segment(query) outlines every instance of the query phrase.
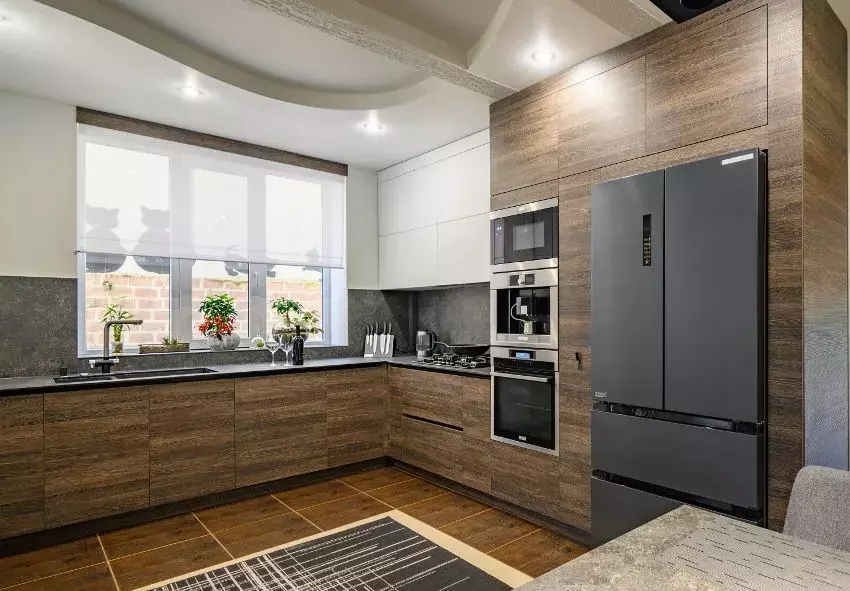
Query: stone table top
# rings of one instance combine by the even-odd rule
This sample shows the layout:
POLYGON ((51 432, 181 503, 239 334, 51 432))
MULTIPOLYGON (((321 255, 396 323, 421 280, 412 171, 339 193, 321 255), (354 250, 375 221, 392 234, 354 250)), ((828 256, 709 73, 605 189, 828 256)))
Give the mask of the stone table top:
POLYGON ((683 506, 640 527, 566 564, 519 588, 523 591, 719 591, 734 590, 765 591, 850 589, 850 554, 768 530, 690 506, 683 506))

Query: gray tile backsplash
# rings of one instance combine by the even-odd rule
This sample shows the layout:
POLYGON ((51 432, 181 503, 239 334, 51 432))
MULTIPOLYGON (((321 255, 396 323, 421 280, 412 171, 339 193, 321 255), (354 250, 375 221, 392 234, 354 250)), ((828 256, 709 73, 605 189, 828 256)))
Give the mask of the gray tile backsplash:
POLYGON ((489 318, 490 296, 489 284, 483 283, 435 290, 421 291, 417 293, 417 329, 427 329, 436 333, 438 340, 452 344, 490 344, 489 318))

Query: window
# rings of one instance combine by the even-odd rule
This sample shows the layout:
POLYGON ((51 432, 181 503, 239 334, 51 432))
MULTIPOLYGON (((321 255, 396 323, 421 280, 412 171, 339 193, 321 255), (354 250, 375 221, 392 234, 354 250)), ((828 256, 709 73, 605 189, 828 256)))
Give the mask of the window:
POLYGON ((118 305, 144 323, 124 333, 125 351, 169 337, 191 342, 193 349, 208 346, 197 326, 201 323, 200 302, 208 295, 226 293, 234 297, 238 313, 235 331, 246 347, 253 336, 268 334, 280 321, 270 301, 286 296, 319 313, 321 332, 309 337, 308 345, 347 345, 347 293, 345 277, 345 177, 79 124, 78 238, 80 291, 79 346, 81 353, 93 353, 103 348, 102 316, 108 305, 118 305))

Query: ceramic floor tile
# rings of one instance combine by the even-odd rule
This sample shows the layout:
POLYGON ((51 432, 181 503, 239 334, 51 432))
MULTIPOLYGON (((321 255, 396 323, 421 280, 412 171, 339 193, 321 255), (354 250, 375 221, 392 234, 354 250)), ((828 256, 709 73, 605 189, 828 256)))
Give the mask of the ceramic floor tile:
POLYGON ((171 518, 161 520, 129 528, 107 532, 100 535, 104 548, 109 559, 114 559, 193 538, 202 536, 208 533, 193 515, 189 513, 171 518))
POLYGON ((26 553, 0 558, 0 588, 7 587, 91 565, 106 561, 96 536, 82 539, 26 553))
POLYGON ((568 539, 546 530, 539 530, 533 533, 490 552, 492 557, 535 578, 552 570, 587 552, 586 548, 568 539))
POLYGON ((290 510, 270 495, 260 497, 204 510, 194 513, 210 531, 215 532, 249 523, 288 512, 290 510))
POLYGON ((368 493, 371 496, 396 508, 402 507, 444 494, 448 492, 447 490, 420 479, 415 479, 384 487, 373 490, 368 493))
POLYGON ((258 552, 315 534, 320 531, 306 520, 295 513, 289 513, 260 521, 222 531, 215 535, 218 539, 235 558, 258 552))
POLYGON ((352 523, 381 513, 388 512, 391 508, 363 494, 359 494, 352 497, 341 499, 299 511, 300 514, 323 530, 331 529, 352 523))
POLYGON ((530 523, 494 509, 475 515, 440 528, 443 532, 484 552, 489 552, 503 545, 513 541, 538 529, 536 525, 530 523))
POLYGON ((451 523, 471 516, 477 513, 487 510, 488 506, 466 497, 453 493, 449 493, 406 506, 401 511, 435 528, 439 528, 451 523))
POLYGON ((407 473, 388 467, 373 470, 341 478, 341 481, 362 491, 367 492, 382 487, 413 479, 415 477, 407 473))
POLYGON ((14 591, 116 591, 116 586, 106 563, 102 563, 35 581, 14 587, 14 591))
POLYGON ((212 536, 208 535, 169 546, 162 547, 119 559, 109 561, 121 590, 134 589, 219 564, 227 561, 231 558, 212 536))
POLYGON ((297 510, 357 494, 357 491, 346 485, 336 480, 333 480, 277 493, 273 495, 293 509, 297 510))

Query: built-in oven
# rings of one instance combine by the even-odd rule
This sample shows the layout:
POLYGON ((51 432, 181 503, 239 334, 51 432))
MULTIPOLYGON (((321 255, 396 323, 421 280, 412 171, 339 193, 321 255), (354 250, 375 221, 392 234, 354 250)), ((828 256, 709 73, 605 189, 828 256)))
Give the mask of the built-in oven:
POLYGON ((494 440, 557 456, 559 452, 559 385, 557 351, 530 349, 492 347, 491 352, 491 436, 494 440))
POLYGON ((507 273, 498 273, 491 275, 490 288, 491 344, 499 346, 519 346, 529 348, 558 349, 558 268, 551 268, 507 273))
POLYGON ((498 272, 556 267, 558 263, 558 198, 552 198, 547 200, 508 208, 491 212, 491 272, 498 272))

